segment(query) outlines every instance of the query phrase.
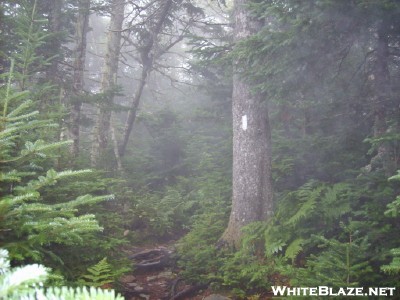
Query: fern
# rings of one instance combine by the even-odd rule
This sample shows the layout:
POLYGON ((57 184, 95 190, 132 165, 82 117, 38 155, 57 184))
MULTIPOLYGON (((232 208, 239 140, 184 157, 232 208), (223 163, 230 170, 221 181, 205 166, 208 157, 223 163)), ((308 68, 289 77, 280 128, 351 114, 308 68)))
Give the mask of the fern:
POLYGON ((331 186, 326 186, 324 190, 323 196, 321 197, 320 210, 324 217, 324 219, 330 222, 335 221, 342 216, 351 211, 351 197, 354 196, 350 185, 346 183, 338 183, 331 186))
POLYGON ((322 185, 315 187, 314 182, 310 182, 306 184, 301 188, 297 191, 295 195, 299 201, 298 207, 296 212, 285 222, 285 225, 289 225, 293 227, 297 226, 299 222, 303 219, 307 217, 309 218, 312 214, 316 207, 318 199, 319 199, 324 188, 324 186, 322 185))
POLYGON ((303 238, 297 238, 289 244, 285 251, 285 257, 291 259, 293 263, 298 254, 303 250, 302 244, 303 245, 305 241, 303 238))
POLYGON ((112 270, 111 265, 107 262, 107 258, 103 258, 102 260, 95 265, 87 269, 88 274, 82 276, 82 279, 78 282, 81 284, 89 286, 100 287, 108 286, 114 282, 115 273, 112 270))

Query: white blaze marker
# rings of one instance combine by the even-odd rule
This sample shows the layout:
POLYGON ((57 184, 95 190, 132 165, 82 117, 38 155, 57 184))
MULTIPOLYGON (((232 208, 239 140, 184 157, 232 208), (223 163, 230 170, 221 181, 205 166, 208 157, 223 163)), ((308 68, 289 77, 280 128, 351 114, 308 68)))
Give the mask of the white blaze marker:
POLYGON ((242 128, 245 132, 247 129, 247 115, 243 115, 242 118, 242 128))

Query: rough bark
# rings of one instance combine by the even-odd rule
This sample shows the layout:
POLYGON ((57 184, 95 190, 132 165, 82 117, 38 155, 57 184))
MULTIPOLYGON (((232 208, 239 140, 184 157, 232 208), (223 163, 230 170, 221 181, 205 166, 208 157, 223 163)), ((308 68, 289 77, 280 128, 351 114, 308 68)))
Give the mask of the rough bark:
POLYGON ((82 103, 80 98, 83 94, 86 51, 87 42, 86 39, 89 24, 90 4, 90 0, 80 0, 78 4, 78 13, 76 26, 75 43, 74 57, 73 88, 73 94, 74 94, 70 110, 69 137, 72 139, 73 143, 71 147, 71 154, 73 158, 79 155, 80 131, 80 119, 82 103))
MULTIPOLYGON (((369 100, 372 106, 372 112, 374 120, 373 129, 373 137, 377 139, 382 137, 388 131, 387 116, 387 110, 391 97, 390 77, 389 66, 389 41, 388 39, 389 23, 385 21, 381 21, 378 25, 375 37, 376 37, 376 46, 375 53, 370 64, 370 70, 368 75, 370 99, 369 100)), ((377 154, 372 158, 368 169, 383 169, 387 176, 391 176, 395 169, 393 169, 394 165, 390 160, 390 153, 391 149, 387 143, 381 142, 377 148, 377 154)))
POLYGON ((121 34, 124 18, 125 0, 114 0, 111 5, 111 18, 107 41, 107 49, 104 63, 102 80, 101 85, 101 90, 106 96, 105 100, 100 106, 97 113, 97 118, 93 134, 91 157, 91 164, 93 167, 97 166, 99 158, 108 145, 108 140, 110 128, 110 122, 112 111, 112 106, 114 102, 114 93, 116 85, 118 69, 118 65, 121 45, 121 34))
MULTIPOLYGON (((242 235, 241 231, 242 227, 252 222, 266 220, 272 215, 273 205, 272 201, 273 195, 271 177, 271 158, 270 131, 267 106, 263 95, 251 93, 251 86, 242 79, 239 73, 239 61, 234 61, 234 67, 232 104, 233 122, 233 185, 232 208, 228 226, 220 241, 232 246, 238 246, 242 235)), ((256 33, 260 28, 261 24, 252 18, 246 8, 247 0, 235 0, 235 40, 239 41, 256 33)))
POLYGON ((142 69, 141 76, 139 81, 139 85, 132 99, 130 108, 128 114, 123 133, 123 138, 119 148, 120 155, 122 158, 125 154, 127 143, 128 145, 129 138, 133 128, 144 87, 145 87, 148 76, 152 69, 153 65, 154 56, 153 49, 156 42, 157 38, 161 31, 171 9, 173 2, 172 0, 163 1, 163 5, 156 22, 154 26, 151 31, 151 35, 147 42, 142 46, 140 50, 142 69))

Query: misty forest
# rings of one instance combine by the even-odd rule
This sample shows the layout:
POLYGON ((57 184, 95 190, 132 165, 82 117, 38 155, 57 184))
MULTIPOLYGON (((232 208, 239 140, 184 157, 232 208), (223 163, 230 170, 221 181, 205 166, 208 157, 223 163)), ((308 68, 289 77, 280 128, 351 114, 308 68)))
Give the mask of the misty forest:
POLYGON ((0 12, 0 299, 117 299, 176 300, 271 299, 273 286, 298 287, 387 287, 400 288, 400 2, 394 0, 10 0, 1 0, 0 12))

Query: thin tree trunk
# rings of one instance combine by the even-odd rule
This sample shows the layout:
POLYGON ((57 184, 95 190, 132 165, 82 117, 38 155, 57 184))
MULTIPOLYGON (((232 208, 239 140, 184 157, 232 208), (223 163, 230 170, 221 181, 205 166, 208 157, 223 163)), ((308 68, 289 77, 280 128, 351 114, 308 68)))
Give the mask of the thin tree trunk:
POLYGON ((152 51, 155 43, 159 34, 160 33, 165 22, 167 20, 168 14, 172 6, 173 0, 165 0, 163 4, 162 10, 160 12, 157 22, 152 30, 151 35, 146 44, 142 47, 140 53, 141 57, 142 69, 140 81, 137 90, 132 99, 131 106, 129 110, 123 133, 123 139, 121 143, 119 149, 120 155, 122 158, 125 154, 130 135, 132 131, 134 123, 136 118, 137 112, 146 82, 148 76, 152 69, 153 65, 153 58, 152 51))
POLYGON ((146 80, 150 72, 151 66, 149 65, 143 65, 140 82, 135 94, 132 100, 131 106, 128 112, 127 120, 126 121, 123 135, 123 139, 119 149, 120 156, 123 157, 125 154, 127 144, 129 140, 130 134, 131 134, 136 117, 138 108, 143 91, 146 84, 146 80))
POLYGON ((90 9, 90 0, 80 0, 78 6, 78 13, 76 27, 76 45, 74 53, 75 56, 74 61, 73 86, 73 97, 70 113, 69 136, 73 142, 71 149, 72 158, 77 157, 79 153, 80 135, 80 118, 82 103, 80 98, 83 94, 86 51, 87 42, 86 38, 88 30, 90 9))
MULTIPOLYGON (((50 101, 54 104, 64 107, 64 87, 58 70, 60 57, 56 57, 58 58, 52 59, 46 71, 46 81, 52 84, 53 88, 48 94, 41 98, 40 103, 40 111, 45 111, 52 105, 48 106, 50 101)), ((62 28, 62 9, 64 4, 64 0, 54 0, 49 3, 49 10, 48 19, 50 32, 54 35, 48 44, 49 50, 50 48, 55 55, 61 54, 61 50, 63 39, 61 35, 62 28)), ((59 128, 59 132, 57 138, 59 140, 63 139, 64 122, 64 118, 58 118, 59 128)), ((61 154, 57 160, 57 168, 61 168, 61 154)))
POLYGON ((105 102, 100 105, 98 110, 98 114, 95 127, 94 132, 91 156, 91 164, 93 167, 97 166, 99 157, 106 148, 108 144, 108 137, 109 133, 111 116, 118 71, 118 66, 121 44, 121 34, 124 18, 125 0, 114 0, 112 3, 110 26, 108 34, 107 49, 103 71, 103 74, 101 86, 101 91, 106 94, 105 102))
MULTIPOLYGON (((246 225, 253 222, 266 220, 272 215, 273 205, 272 200, 273 196, 271 174, 271 158, 270 131, 267 106, 263 95, 251 93, 251 86, 242 79, 238 70, 239 61, 234 61, 234 67, 232 104, 233 122, 233 189, 232 208, 228 226, 222 237, 220 242, 233 246, 239 246, 242 234, 241 229, 246 225)), ((236 41, 246 38, 256 33, 262 25, 252 18, 246 8, 247 0, 235 0, 235 35, 236 41)))
MULTIPOLYGON (((116 136, 115 129, 113 123, 110 124, 111 138, 113 143, 114 149, 114 153, 116 160, 117 164, 117 168, 118 172, 123 173, 123 168, 121 158, 119 154, 118 143, 116 136)), ((111 121, 112 123, 112 119, 111 117, 111 121)))
MULTIPOLYGON (((62 42, 60 36, 58 36, 61 30, 62 26, 62 14, 63 0, 54 0, 50 2, 49 19, 49 23, 50 31, 56 35, 52 40, 49 46, 53 49, 57 49, 56 52, 61 48, 62 42)), ((53 59, 47 71, 47 77, 49 81, 56 83, 58 76, 58 64, 57 59, 53 59)))

